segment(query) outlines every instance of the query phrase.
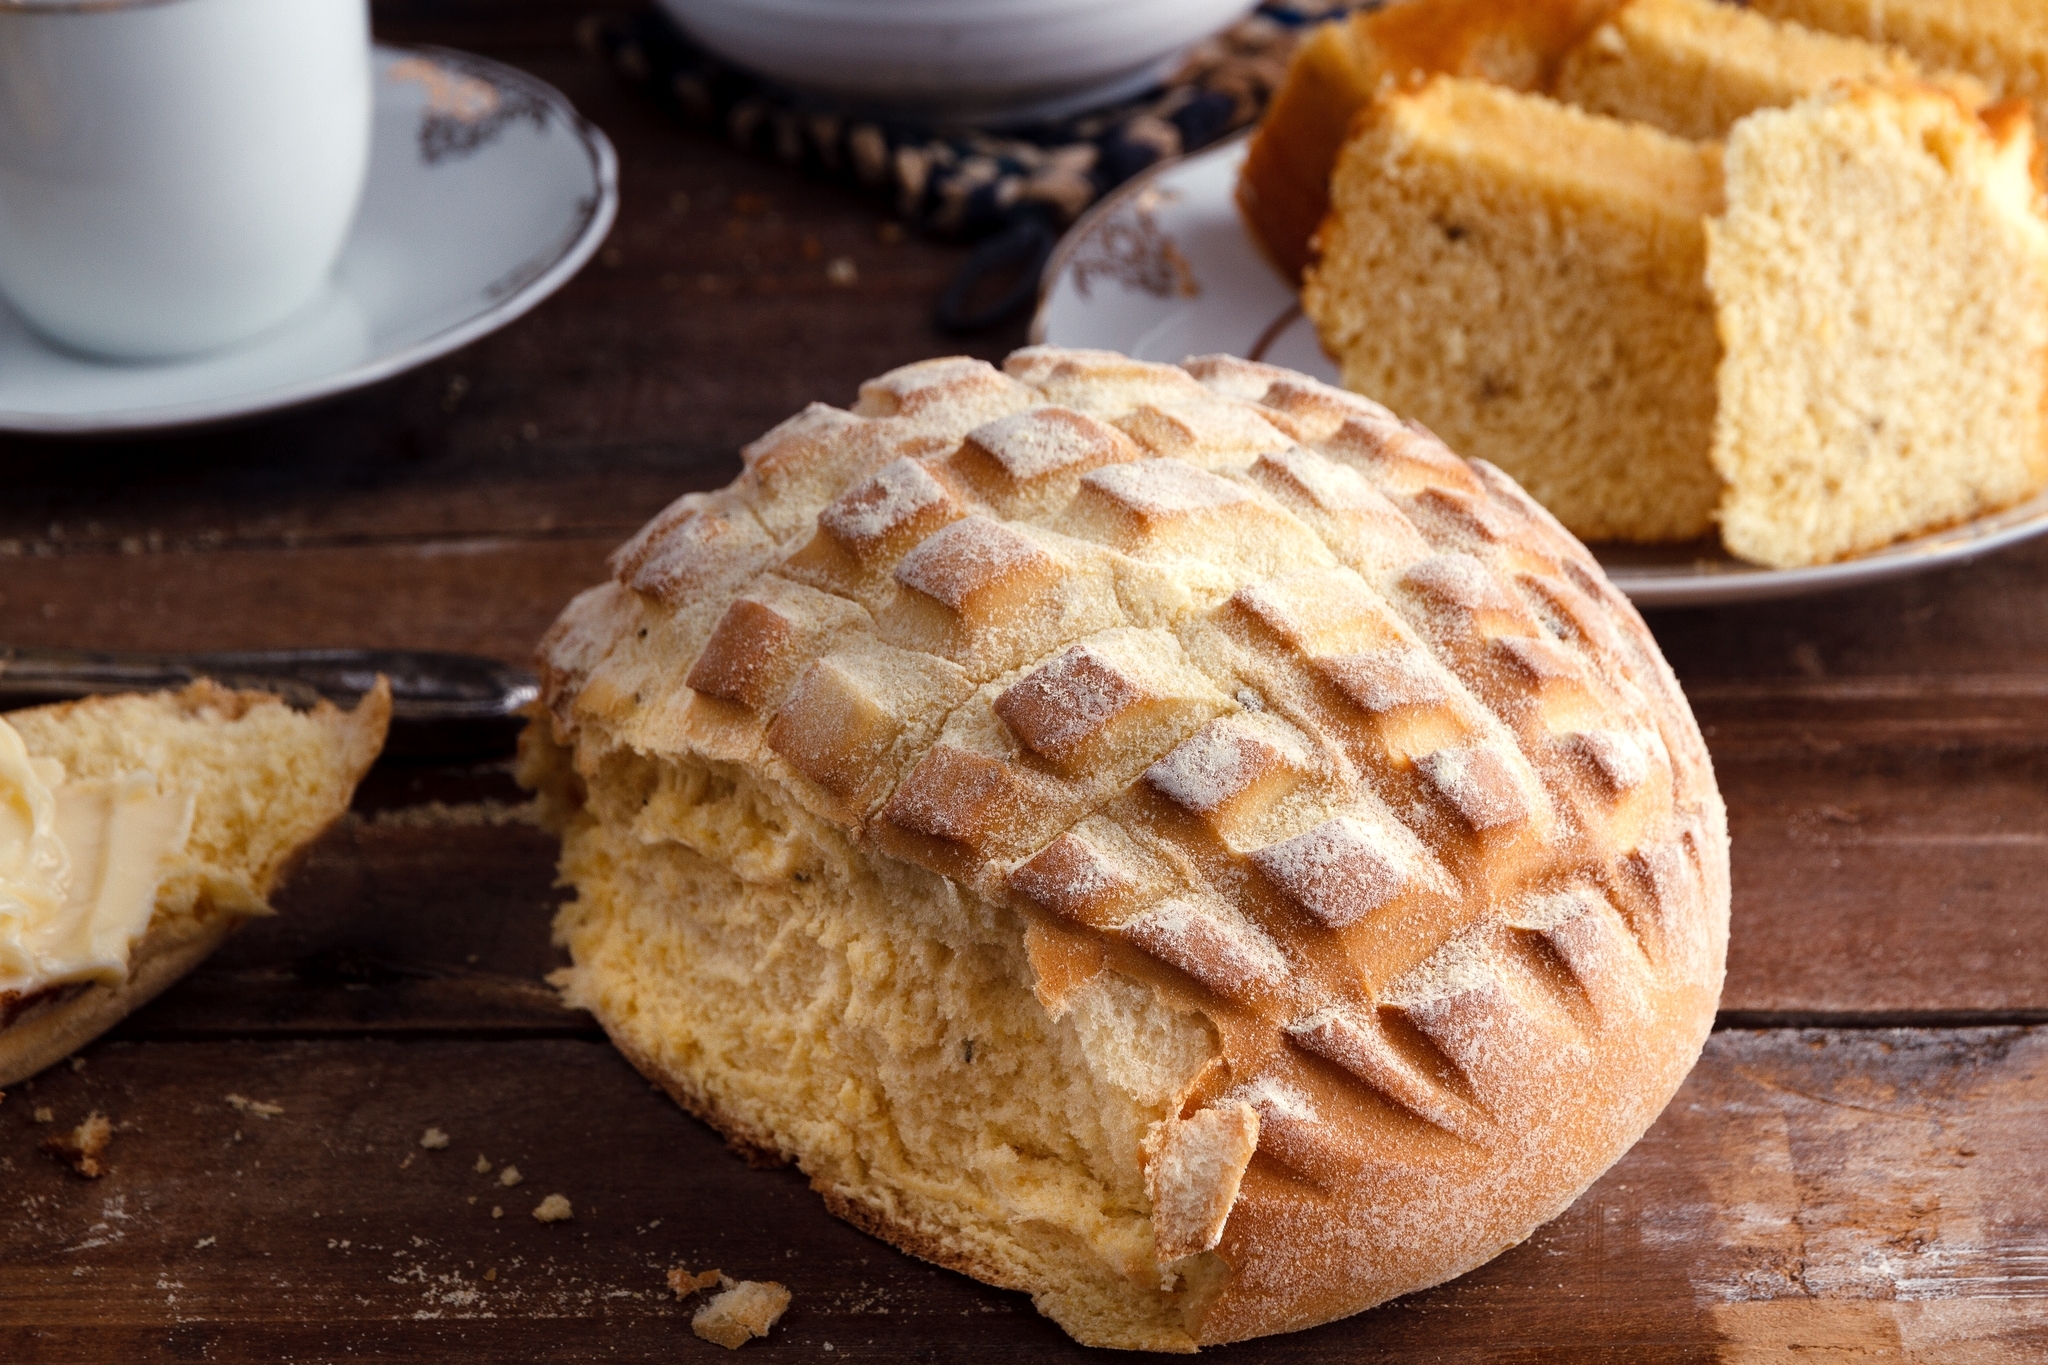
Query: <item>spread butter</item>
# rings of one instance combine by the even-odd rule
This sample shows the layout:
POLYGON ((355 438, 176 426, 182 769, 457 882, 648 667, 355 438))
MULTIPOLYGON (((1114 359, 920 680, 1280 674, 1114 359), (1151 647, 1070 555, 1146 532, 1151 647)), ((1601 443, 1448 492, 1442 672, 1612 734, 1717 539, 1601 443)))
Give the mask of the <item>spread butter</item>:
POLYGON ((147 929, 166 863, 189 838, 194 804, 189 793, 160 794, 153 773, 137 771, 110 778, 68 780, 60 762, 30 756, 17 730, 0 718, 0 993, 31 994, 51 986, 80 982, 119 984, 127 979, 131 948, 147 929))

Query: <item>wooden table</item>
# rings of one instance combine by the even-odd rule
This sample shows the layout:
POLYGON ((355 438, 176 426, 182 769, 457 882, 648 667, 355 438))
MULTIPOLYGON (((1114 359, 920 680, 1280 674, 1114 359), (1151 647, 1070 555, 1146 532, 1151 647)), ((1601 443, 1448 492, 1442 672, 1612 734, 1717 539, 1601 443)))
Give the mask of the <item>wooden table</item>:
MULTIPOLYGON (((504 762, 380 767, 267 919, 70 1066, 18 1088, 0 1108, 0 1362, 717 1359, 662 1284, 677 1263, 788 1283, 795 1305, 753 1359, 1039 1360, 1083 1355, 1023 1299, 918 1263, 828 1217, 797 1174, 749 1171, 617 1058, 587 1017, 562 1010, 539 978, 550 968, 551 841, 527 822, 504 762), (107 1177, 87 1183, 38 1153, 37 1105, 68 1126, 96 1107, 119 1123, 107 1177), (528 1211, 555 1191, 573 1199, 574 1222, 542 1226, 528 1211), (236 1109, 229 1095, 282 1106, 274 1118, 236 1109), (444 1152, 417 1146, 430 1124, 453 1136, 444 1152)), ((1338 1324, 1234 1351, 1260 1361, 2048 1359, 2048 544, 1881 588, 1762 607, 1659 614, 1651 621, 1704 722, 1732 815, 1736 916, 1721 1023, 1691 1079, 1647 1138, 1562 1218, 1465 1279, 1338 1324)), ((383 37, 472 48, 528 68, 567 91, 619 144, 626 198, 599 261, 555 299, 496 338, 350 399, 227 432, 127 444, 0 444, 0 642, 112 647, 423 645, 520 660, 570 593, 600 578, 605 552, 675 494, 729 479, 739 445, 812 398, 848 403, 863 376, 949 349, 999 358, 1021 330, 960 344, 931 329, 928 308, 961 253, 889 232, 879 207, 670 126, 574 46, 575 0, 393 0, 376 11, 383 37), (827 279, 836 258, 855 262, 856 285, 827 279)))

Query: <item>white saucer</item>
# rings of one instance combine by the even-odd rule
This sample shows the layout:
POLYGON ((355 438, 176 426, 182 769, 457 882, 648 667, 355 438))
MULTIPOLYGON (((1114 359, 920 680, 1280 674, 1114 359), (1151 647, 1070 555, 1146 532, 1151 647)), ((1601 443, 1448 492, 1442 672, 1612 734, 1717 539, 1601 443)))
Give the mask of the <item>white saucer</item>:
MULTIPOLYGON (((1242 226, 1232 196, 1247 144, 1243 137, 1161 166, 1125 185, 1085 215, 1065 236, 1047 265, 1032 341, 1115 350, 1143 359, 1172 362, 1191 355, 1219 352, 1266 360, 1335 383, 1339 374, 1300 309, 1294 290, 1262 256, 1242 226)), ((1791 596, 1843 588, 1951 564, 2048 532, 2048 492, 2019 505, 1844 562, 1792 570, 1771 570, 1732 559, 1713 541, 1670 546, 1592 545, 1612 582, 1641 607, 1694 606, 1791 596)))
POLYGON ((375 52, 375 125, 365 197, 329 293, 293 319, 237 348, 185 361, 143 364, 98 361, 52 346, 0 304, 0 431, 79 435, 139 433, 229 420, 297 405, 371 384, 450 352, 516 319, 564 284, 592 254, 610 227, 617 209, 616 159, 608 140, 554 89, 501 63, 442 49, 378 46, 375 52))

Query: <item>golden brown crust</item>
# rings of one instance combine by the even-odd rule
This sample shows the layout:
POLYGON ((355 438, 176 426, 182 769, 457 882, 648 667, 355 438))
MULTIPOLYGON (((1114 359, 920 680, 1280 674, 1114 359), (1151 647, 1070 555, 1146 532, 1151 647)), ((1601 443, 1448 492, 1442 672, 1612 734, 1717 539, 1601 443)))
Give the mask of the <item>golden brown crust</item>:
MULTIPOLYGON (((824 1182, 813 1181, 813 1187, 833 1215, 912 1256, 1004 1288, 1027 1289, 1031 1286, 1015 1282, 993 1261, 973 1255, 969 1250, 824 1182)), ((667 1094, 680 1107, 718 1132, 735 1155, 755 1169, 775 1169, 792 1164, 797 1159, 776 1145, 772 1136, 743 1121, 701 1090, 686 1076, 661 1066, 631 1042, 628 1034, 605 1023, 608 1036, 628 1063, 667 1094)))
MULTIPOLYGON (((1203 1345, 1308 1326, 1451 1277, 1499 1252, 1561 1209, 1640 1135, 1684 1076, 1710 1027, 1725 951, 1727 830, 1703 740, 1646 627, 1579 544, 1494 468, 1466 462, 1371 402, 1278 369, 1217 356, 1163 367, 1104 353, 1028 348, 999 371, 949 360, 908 367, 868 386, 867 415, 806 415, 756 443, 742 479, 659 520, 619 562, 619 580, 579 597, 542 646, 549 726, 588 779, 614 750, 739 767, 850 838, 865 858, 910 862, 1019 913, 1042 1001, 1110 971, 1207 1020, 1221 1049, 1155 1138, 1154 1200, 1178 1210, 1169 1250, 1219 1256, 1231 1275, 1193 1310, 1203 1345), (1069 435, 1025 458, 1016 413, 1053 413, 1036 428, 1069 435), (637 566, 660 561, 700 586, 680 596, 637 566), (740 633, 767 643, 756 665, 734 668, 740 633)), ((836 1212, 918 1255, 1003 1284, 1017 1277, 843 1189, 820 1189, 836 1212)), ((744 1149, 806 1154, 742 1123, 693 1076, 665 1073, 627 1047, 634 1064, 744 1149)))
POLYGON ((119 986, 91 985, 53 992, 30 1004, 0 1031, 0 1084, 10 1084, 33 1075, 73 1053, 160 994, 213 952, 241 922, 242 918, 222 916, 177 934, 153 930, 134 949, 128 981, 119 986))
POLYGON ((1332 23, 1316 27, 1303 39, 1291 60, 1288 72, 1251 139, 1235 191, 1236 201, 1252 238, 1287 279, 1296 281, 1311 260, 1310 240, 1329 209, 1328 179, 1353 118, 1371 99, 1379 74, 1363 57, 1349 25, 1332 23))
POLYGON ((1033 1286, 1012 1278, 1001 1266, 929 1231, 894 1217, 882 1209, 854 1198, 842 1190, 820 1184, 813 1184, 829 1212, 865 1232, 910 1255, 1002 1288, 1030 1291, 1033 1286))
POLYGON ((720 1133, 733 1153, 755 1169, 776 1169, 790 1164, 794 1158, 775 1143, 772 1135, 749 1125, 717 1104, 685 1075, 663 1067, 632 1043, 630 1036, 601 1018, 601 1022, 616 1049, 637 1071, 668 1094, 676 1104, 720 1133))
POLYGON ((1250 145, 1236 198, 1253 238, 1289 279, 1297 279, 1313 257, 1311 241, 1329 209, 1328 181, 1340 148, 1382 87, 1406 88, 1434 74, 1477 77, 1527 91, 1543 88, 1566 53, 1615 9, 1620 0, 1407 0, 1314 29, 1303 40, 1250 145))

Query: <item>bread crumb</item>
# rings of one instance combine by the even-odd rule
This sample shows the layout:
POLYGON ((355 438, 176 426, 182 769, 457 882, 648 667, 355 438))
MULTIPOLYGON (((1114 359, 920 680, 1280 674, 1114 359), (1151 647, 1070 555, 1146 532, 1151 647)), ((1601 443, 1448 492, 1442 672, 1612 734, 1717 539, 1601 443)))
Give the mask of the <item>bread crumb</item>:
POLYGON ((420 1147, 430 1150, 444 1150, 450 1145, 451 1140, 448 1134, 437 1127, 430 1126, 422 1134, 418 1141, 420 1147))
POLYGON ((33 1121, 39 1124, 47 1124, 54 1121, 54 1111, 48 1106, 37 1106, 32 1113, 33 1121))
POLYGON ((196 1241, 194 1245, 195 1249, 204 1249, 215 1245, 217 1240, 215 1236, 210 1235, 196 1241))
POLYGON ((503 1217, 504 1211, 502 1207, 494 1205, 491 1212, 492 1218, 499 1219, 503 1217))
POLYGON ((740 1281, 719 1293, 697 1311, 692 1320, 692 1330, 699 1337, 735 1350, 751 1339, 765 1336, 787 1308, 792 1296, 782 1284, 771 1282, 740 1281))
POLYGON ((495 1266, 486 1270, 482 1278, 487 1282, 495 1282, 497 1278, 498 1273, 495 1266))
POLYGON ((282 1106, 274 1103, 253 1100, 241 1095, 231 1093, 225 1097, 227 1103, 240 1113, 249 1114, 265 1119, 281 1115, 285 1112, 282 1106))
POLYGON ((88 1065, 86 1057, 80 1056, 75 1056, 70 1059, 70 1068, 74 1073, 83 1071, 88 1065))
POLYGON ((417 1156, 417 1152, 409 1152, 405 1158, 400 1164, 399 1169, 404 1170, 410 1167, 413 1163, 417 1156))
POLYGON ((491 1165, 484 1155, 479 1154, 473 1169, 477 1174, 488 1174, 492 1169, 491 1165))
POLYGON ((523 1182, 523 1175, 515 1165, 509 1164, 504 1167, 499 1176, 499 1183, 506 1188, 515 1187, 523 1182))
POLYGON ((680 1299, 689 1297, 700 1291, 720 1284, 725 1278, 720 1271, 713 1269, 695 1275, 681 1266, 668 1271, 666 1277, 668 1285, 680 1299))
POLYGON ((548 1195, 532 1212, 532 1216, 538 1221, 545 1223, 567 1221, 573 1218, 573 1209, 569 1200, 560 1193, 548 1195))
POLYGON ((42 1143, 42 1149, 66 1163, 80 1176, 97 1179, 105 1173, 106 1168, 101 1160, 112 1137, 112 1125, 104 1116, 94 1111, 70 1133, 53 1136, 42 1143))

